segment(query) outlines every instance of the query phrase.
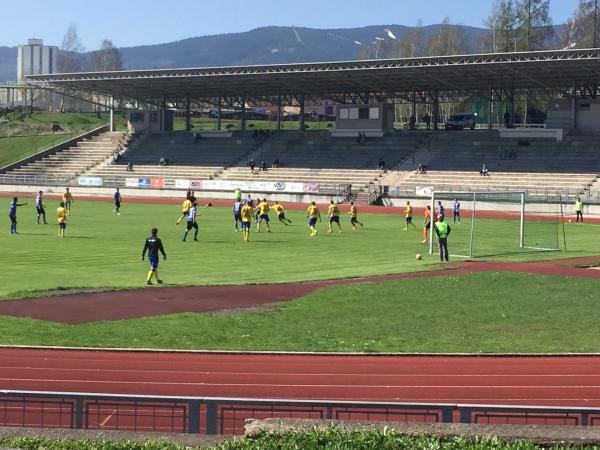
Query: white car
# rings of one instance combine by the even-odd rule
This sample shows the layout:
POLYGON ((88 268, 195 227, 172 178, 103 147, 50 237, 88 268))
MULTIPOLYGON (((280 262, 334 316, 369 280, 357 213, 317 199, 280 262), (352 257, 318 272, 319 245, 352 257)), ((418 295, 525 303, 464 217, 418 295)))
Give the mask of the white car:
POLYGON ((476 122, 475 113, 460 113, 451 116, 445 124, 445 129, 449 130, 454 129, 462 130, 463 129, 475 129, 476 122))

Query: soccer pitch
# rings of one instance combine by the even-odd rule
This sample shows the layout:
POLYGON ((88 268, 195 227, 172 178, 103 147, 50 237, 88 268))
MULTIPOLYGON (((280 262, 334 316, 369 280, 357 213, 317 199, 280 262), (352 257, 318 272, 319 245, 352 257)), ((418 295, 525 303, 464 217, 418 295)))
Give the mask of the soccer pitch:
MULTIPOLYGON (((113 203, 96 201, 75 201, 65 238, 58 239, 55 215, 58 200, 46 200, 49 225, 36 225, 36 215, 32 200, 18 211, 19 236, 10 236, 8 219, 5 215, 5 232, 0 235, 0 268, 3 273, 0 298, 30 297, 58 289, 118 289, 144 286, 148 263, 139 261, 143 245, 153 226, 157 226, 169 259, 160 263, 160 276, 168 286, 271 283, 317 280, 440 269, 437 255, 428 256, 426 245, 422 244, 422 217, 415 217, 416 230, 403 231, 403 209, 390 209, 390 214, 359 214, 359 219, 365 223, 365 229, 352 230, 345 206, 342 212, 343 233, 326 234, 326 213, 322 211, 323 223, 319 224, 319 235, 313 239, 309 236, 303 211, 288 210, 287 215, 293 222, 292 227, 279 224, 273 214, 272 233, 252 231, 250 244, 243 242, 241 234, 234 231, 231 208, 199 207, 199 242, 181 242, 184 225, 174 225, 181 214, 179 205, 128 203, 125 197, 120 217, 113 214, 113 203), (417 252, 425 256, 421 262, 414 259, 417 252)), ((516 221, 480 219, 478 223, 477 250, 496 259, 519 261, 594 255, 594 250, 589 245, 598 229, 593 225, 567 224, 568 252, 537 252, 517 249, 516 221)), ((454 225, 449 240, 450 251, 466 242, 470 224, 466 219, 461 225, 454 225)))

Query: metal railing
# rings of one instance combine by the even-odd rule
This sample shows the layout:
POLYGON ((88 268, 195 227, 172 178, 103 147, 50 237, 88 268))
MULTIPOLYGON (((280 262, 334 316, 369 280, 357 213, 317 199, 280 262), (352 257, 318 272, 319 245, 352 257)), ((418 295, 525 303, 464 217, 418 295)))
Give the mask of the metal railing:
POLYGON ((409 403, 353 401, 229 398, 158 396, 33 391, 0 391, 0 426, 21 427, 160 432, 206 434, 243 434, 246 419, 285 418, 296 418, 326 420, 354 420, 396 422, 534 425, 600 426, 600 408, 573 407, 432 403, 409 403))

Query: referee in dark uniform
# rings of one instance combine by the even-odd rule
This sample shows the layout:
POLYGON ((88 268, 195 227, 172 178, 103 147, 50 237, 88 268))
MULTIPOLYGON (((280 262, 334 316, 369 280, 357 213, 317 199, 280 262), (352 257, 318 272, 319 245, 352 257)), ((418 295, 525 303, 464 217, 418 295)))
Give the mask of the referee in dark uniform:
POLYGON ((150 264, 150 270, 147 276, 147 285, 152 285, 152 277, 155 276, 158 284, 162 284, 163 282, 159 277, 158 272, 159 256, 159 252, 163 254, 163 259, 166 260, 167 256, 164 250, 162 242, 157 236, 158 232, 158 228, 152 228, 150 237, 145 241, 145 245, 142 254, 141 258, 143 262, 147 251, 148 255, 148 260, 150 264))

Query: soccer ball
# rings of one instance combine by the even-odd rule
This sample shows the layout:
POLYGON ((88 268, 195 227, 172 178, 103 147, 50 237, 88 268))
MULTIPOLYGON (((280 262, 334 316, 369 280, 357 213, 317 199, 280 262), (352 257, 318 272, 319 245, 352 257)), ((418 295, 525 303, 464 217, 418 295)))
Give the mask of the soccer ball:
POLYGON ((570 223, 572 223, 572 220, 570 219, 567 221, 570 223))
POLYGON ((416 260, 421 260, 422 258, 421 254, 416 254, 416 260))

